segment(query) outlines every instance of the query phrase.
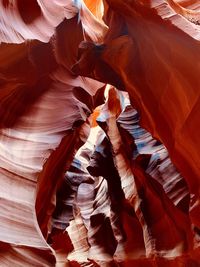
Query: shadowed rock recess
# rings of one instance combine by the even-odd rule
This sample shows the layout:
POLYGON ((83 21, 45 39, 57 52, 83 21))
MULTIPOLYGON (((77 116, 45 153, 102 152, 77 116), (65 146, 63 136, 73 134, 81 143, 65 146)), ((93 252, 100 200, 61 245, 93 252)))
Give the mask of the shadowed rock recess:
POLYGON ((75 267, 79 266, 98 267, 200 267, 200 45, 200 0, 0 0, 0 267, 75 267))

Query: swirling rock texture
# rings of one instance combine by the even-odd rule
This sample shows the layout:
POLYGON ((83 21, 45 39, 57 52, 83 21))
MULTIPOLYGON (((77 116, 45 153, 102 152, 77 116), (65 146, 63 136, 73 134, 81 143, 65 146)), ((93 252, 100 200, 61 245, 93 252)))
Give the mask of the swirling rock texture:
POLYGON ((13 266, 19 267, 38 266, 125 266, 144 267, 148 266, 191 267, 200 267, 200 152, 199 132, 200 92, 200 3, 196 0, 60 0, 0 0, 0 179, 0 267, 13 266))

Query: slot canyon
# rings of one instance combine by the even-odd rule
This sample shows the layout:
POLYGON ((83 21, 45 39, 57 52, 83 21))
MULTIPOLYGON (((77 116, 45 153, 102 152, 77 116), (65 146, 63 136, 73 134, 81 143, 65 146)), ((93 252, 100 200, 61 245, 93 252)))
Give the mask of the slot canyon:
POLYGON ((200 0, 0 0, 0 267, 152 267, 200 267, 200 0))

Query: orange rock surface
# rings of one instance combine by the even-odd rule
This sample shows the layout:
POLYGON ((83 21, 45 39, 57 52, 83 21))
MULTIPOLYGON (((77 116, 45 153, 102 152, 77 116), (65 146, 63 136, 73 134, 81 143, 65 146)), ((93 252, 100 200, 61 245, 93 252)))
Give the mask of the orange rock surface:
POLYGON ((200 131, 200 4, 197 0, 14 0, 0 0, 0 183, 0 267, 18 266, 22 267, 35 266, 119 266, 196 267, 200 266, 200 131))

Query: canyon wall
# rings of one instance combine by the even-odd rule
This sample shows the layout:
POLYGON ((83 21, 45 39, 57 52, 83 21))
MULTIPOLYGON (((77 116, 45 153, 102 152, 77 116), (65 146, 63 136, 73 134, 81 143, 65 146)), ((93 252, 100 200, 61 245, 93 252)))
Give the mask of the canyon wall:
POLYGON ((200 171, 199 135, 200 89, 200 5, 198 1, 152 0, 87 0, 83 1, 61 0, 0 0, 0 171, 0 266, 135 266, 159 266, 200 267, 200 171))

